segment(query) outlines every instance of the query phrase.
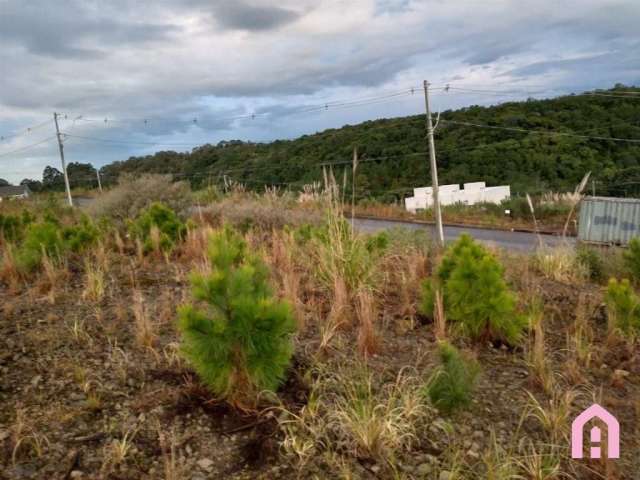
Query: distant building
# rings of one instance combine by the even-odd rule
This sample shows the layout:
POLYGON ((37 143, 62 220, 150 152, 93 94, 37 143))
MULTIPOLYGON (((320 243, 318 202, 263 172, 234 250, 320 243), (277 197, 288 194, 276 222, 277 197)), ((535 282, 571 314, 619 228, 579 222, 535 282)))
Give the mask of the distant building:
MULTIPOLYGON (((486 187, 485 182, 474 182, 472 183, 465 183, 462 190, 458 184, 443 185, 439 186, 439 200, 441 205, 450 205, 458 203, 469 205, 473 205, 479 203, 493 203, 498 204, 502 201, 510 197, 510 186, 502 186, 486 187)), ((414 196, 405 198, 405 206, 407 211, 414 213, 419 210, 423 210, 429 208, 433 205, 433 194, 432 187, 420 187, 414 189, 414 196)))
POLYGON ((7 200, 18 199, 23 199, 27 198, 31 195, 31 191, 27 185, 21 185, 19 186, 4 186, 0 187, 0 202, 7 200))

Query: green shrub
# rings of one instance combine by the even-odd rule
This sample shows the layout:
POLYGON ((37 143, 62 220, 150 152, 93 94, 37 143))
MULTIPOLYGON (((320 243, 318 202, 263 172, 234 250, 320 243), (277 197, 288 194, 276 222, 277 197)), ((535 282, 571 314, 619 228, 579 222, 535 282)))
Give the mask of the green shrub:
POLYGON ((640 281, 640 238, 636 237, 629 242, 628 250, 624 253, 623 257, 625 262, 625 266, 635 282, 640 281))
POLYGON ((4 215, 0 213, 0 237, 6 241, 13 242, 20 238, 23 230, 23 223, 20 217, 16 215, 4 215))
POLYGON ((389 247, 390 241, 390 237, 388 233, 383 230, 383 231, 370 235, 366 239, 366 246, 367 250, 371 253, 379 252, 383 252, 389 247))
POLYGON ((83 216, 80 221, 79 224, 63 228, 61 233, 65 249, 72 252, 81 252, 96 242, 100 234, 98 227, 87 217, 83 216))
POLYGON ((596 282, 601 282, 605 278, 604 273, 605 266, 600 252, 593 248, 591 248, 585 245, 581 245, 577 248, 576 257, 576 261, 585 268, 590 279, 596 282))
POLYGON ((444 305, 447 318, 455 322, 462 333, 475 339, 498 339, 514 345, 518 342, 526 325, 526 319, 516 311, 516 298, 508 288, 504 279, 503 269, 498 260, 483 247, 474 241, 467 235, 463 235, 455 244, 448 249, 433 279, 426 279, 422 287, 421 313, 429 316, 433 314, 434 293, 436 288, 442 288, 444 305))
POLYGON ((40 265, 44 254, 52 258, 56 258, 60 256, 64 249, 64 244, 60 227, 53 223, 49 222, 33 223, 27 229, 23 240, 19 246, 16 255, 16 262, 19 270, 23 272, 31 272, 40 265))
POLYGON ((289 304, 275 300, 268 284, 268 270, 263 261, 249 253, 246 243, 228 227, 210 237, 208 253, 212 271, 207 274, 194 273, 191 278, 193 297, 204 304, 202 309, 188 304, 180 308, 178 327, 182 337, 182 352, 208 387, 218 396, 237 406, 254 408, 259 393, 264 390, 274 391, 283 379, 292 355, 293 348, 291 336, 295 329, 294 318, 289 304))
POLYGON ((626 279, 619 281, 613 278, 609 282, 605 298, 610 325, 612 327, 631 337, 635 337, 640 334, 640 298, 635 294, 629 281, 626 279))
POLYGON ((186 227, 173 210, 162 203, 157 202, 152 204, 139 215, 130 225, 130 231, 132 235, 142 241, 145 253, 153 250, 156 242, 158 247, 163 251, 170 251, 177 242, 182 239, 186 232, 186 227), (159 238, 154 238, 152 234, 154 227, 158 230, 159 238))
POLYGON ((467 359, 453 346, 444 342, 439 345, 440 366, 427 384, 426 391, 433 405, 442 411, 449 412, 467 406, 471 401, 473 390, 480 370, 478 364, 473 360, 467 359))

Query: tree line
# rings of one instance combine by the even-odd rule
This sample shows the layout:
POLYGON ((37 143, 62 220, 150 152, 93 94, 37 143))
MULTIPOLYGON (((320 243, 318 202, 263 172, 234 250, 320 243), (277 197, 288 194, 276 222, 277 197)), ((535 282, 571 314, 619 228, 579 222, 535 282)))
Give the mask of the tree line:
MULTIPOLYGON (((449 122, 457 122, 551 133, 556 132, 601 137, 640 139, 640 88, 618 85, 611 89, 591 92, 610 96, 570 95, 549 99, 508 102, 493 106, 474 106, 441 112, 440 123, 436 132, 436 144, 440 183, 460 183, 484 180, 488 185, 509 184, 516 193, 573 190, 587 171, 591 171, 598 194, 622 196, 640 194, 640 143, 623 142, 469 126, 449 122)), ((352 170, 349 163, 356 147, 360 161, 355 181, 358 198, 400 199, 414 187, 431 184, 426 154, 424 115, 375 120, 328 130, 292 140, 278 140, 266 143, 245 142, 237 140, 202 145, 189 152, 160 151, 152 155, 136 156, 109 164, 100 169, 105 185, 114 182, 121 174, 161 173, 174 175, 176 179, 188 179, 194 188, 222 182, 225 178, 246 184, 247 188, 262 188, 266 185, 286 185, 294 189, 322 179, 322 164, 332 163, 337 178, 345 170, 349 176, 352 170)), ((95 170, 88 162, 68 165, 71 186, 96 187, 95 170)), ((61 172, 47 166, 39 189, 62 189, 64 185, 61 172)))

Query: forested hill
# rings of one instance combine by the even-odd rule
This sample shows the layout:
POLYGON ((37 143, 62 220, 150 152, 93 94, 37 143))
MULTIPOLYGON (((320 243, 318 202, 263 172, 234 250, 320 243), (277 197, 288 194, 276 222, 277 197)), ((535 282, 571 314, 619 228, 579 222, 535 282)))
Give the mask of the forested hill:
MULTIPOLYGON (((640 88, 618 86, 609 90, 598 90, 596 95, 585 94, 566 96, 552 99, 505 103, 490 107, 474 106, 458 110, 442 112, 436 134, 436 146, 441 184, 483 180, 490 184, 510 184, 514 192, 564 191, 573 189, 587 171, 592 171, 599 194, 629 195, 640 193, 640 143, 605 140, 578 136, 640 139, 640 88)), ((187 154, 163 151, 150 156, 132 158, 105 166, 101 171, 108 180, 128 172, 174 173, 177 178, 189 179, 196 186, 218 181, 223 174, 252 188, 260 188, 266 184, 293 184, 297 186, 322 179, 321 163, 335 162, 334 171, 350 170, 353 148, 357 147, 361 161, 357 170, 357 192, 360 197, 374 196, 380 199, 398 198, 415 186, 428 185, 430 181, 426 152, 424 115, 365 122, 285 141, 280 140, 269 143, 222 142, 217 145, 204 145, 187 154)))

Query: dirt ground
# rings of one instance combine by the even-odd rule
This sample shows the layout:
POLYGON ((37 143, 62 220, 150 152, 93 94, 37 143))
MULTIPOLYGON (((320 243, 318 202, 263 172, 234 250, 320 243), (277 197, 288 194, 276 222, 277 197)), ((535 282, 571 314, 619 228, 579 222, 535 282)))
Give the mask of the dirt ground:
MULTIPOLYGON (((238 412, 216 402, 178 355, 178 340, 174 325, 176 306, 188 299, 188 260, 138 262, 127 256, 112 263, 105 297, 98 302, 83 298, 84 276, 77 262, 70 261, 66 277, 60 279, 53 292, 35 282, 15 292, 0 284, 0 479, 29 479, 104 478, 110 479, 339 478, 339 474, 320 461, 303 471, 281 451, 282 434, 275 409, 258 414, 238 412), (142 348, 136 338, 133 289, 142 292, 144 309, 157 328, 150 348, 142 348)), ((514 268, 509 273, 512 284, 519 290, 535 289, 545 300, 547 355, 564 388, 579 392, 571 409, 576 414, 596 399, 617 416, 621 425, 621 459, 607 463, 569 462, 569 444, 561 446, 564 467, 577 479, 638 479, 640 470, 640 348, 606 344, 606 317, 601 304, 601 288, 591 285, 578 287, 538 278, 514 268), (595 330, 593 359, 578 379, 568 367, 567 339, 581 293, 592 299, 588 318, 595 330)), ((397 459, 398 471, 392 475, 371 460, 356 459, 352 478, 456 479, 453 463, 462 465, 463 478, 482 478, 484 459, 497 444, 505 451, 524 439, 542 445, 547 439, 539 421, 524 415, 533 395, 544 405, 552 401, 534 379, 521 350, 499 345, 466 345, 477 355, 482 371, 471 408, 451 416, 437 414, 410 453, 397 459)), ((379 383, 390 381, 407 365, 426 375, 436 365, 436 343, 431 323, 417 315, 412 323, 389 307, 380 312, 380 351, 367 360, 379 383)), ((312 362, 319 329, 312 325, 296 340, 295 362, 279 394, 285 406, 294 413, 306 404, 309 387, 306 372, 312 362)), ((324 358, 329 365, 355 356, 353 332, 342 332, 340 342, 324 358)))

